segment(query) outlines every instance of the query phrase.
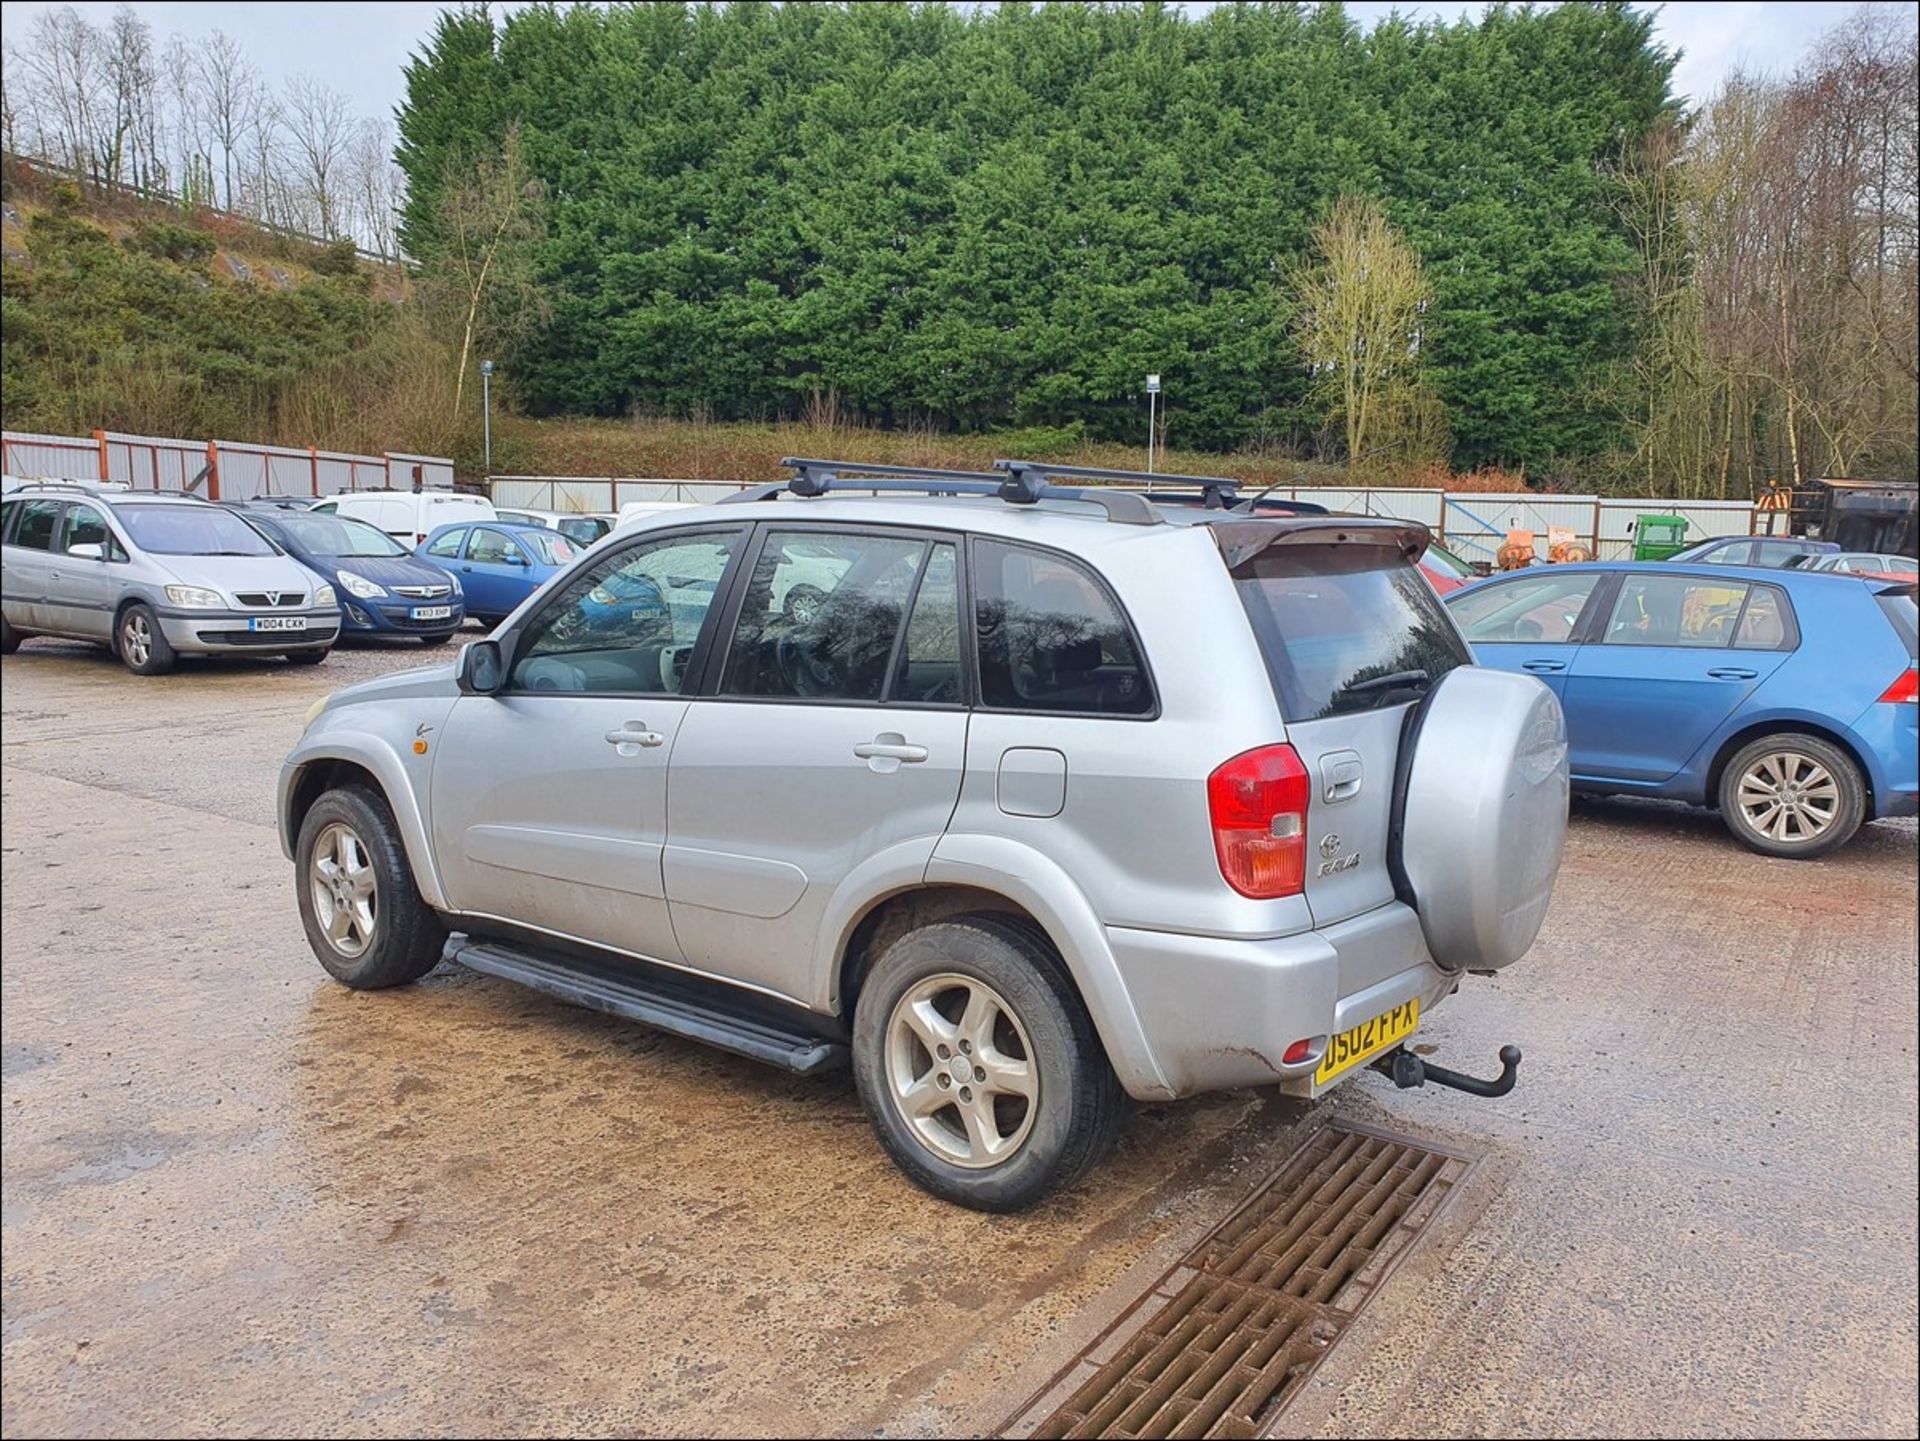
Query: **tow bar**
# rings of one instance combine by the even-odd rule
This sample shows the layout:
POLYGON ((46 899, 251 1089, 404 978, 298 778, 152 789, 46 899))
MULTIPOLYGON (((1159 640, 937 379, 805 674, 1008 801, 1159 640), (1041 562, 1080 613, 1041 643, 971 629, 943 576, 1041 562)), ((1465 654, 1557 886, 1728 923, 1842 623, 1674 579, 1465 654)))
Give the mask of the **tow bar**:
POLYGON ((1371 1067, 1390 1077, 1401 1090, 1415 1088, 1431 1083, 1452 1088, 1481 1097, 1499 1097, 1508 1094, 1514 1087, 1522 1054, 1517 1046, 1507 1043, 1498 1053, 1502 1068, 1500 1075, 1493 1080, 1483 1080, 1427 1062, 1401 1048, 1372 1062, 1371 1067))

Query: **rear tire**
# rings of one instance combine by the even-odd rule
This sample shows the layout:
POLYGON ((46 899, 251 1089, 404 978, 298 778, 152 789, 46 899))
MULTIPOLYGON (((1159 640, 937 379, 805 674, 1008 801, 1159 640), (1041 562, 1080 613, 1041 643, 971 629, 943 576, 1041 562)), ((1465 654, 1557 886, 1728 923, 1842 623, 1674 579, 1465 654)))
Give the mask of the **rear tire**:
POLYGON ((382 796, 362 786, 346 786, 324 792, 303 817, 295 847, 297 901, 312 952, 331 976, 354 989, 379 989, 410 983, 429 973, 439 961, 448 932, 418 892, 392 812, 382 796))
POLYGON ((1752 850, 1775 857, 1803 860, 1824 857, 1850 840, 1868 816, 1868 797, 1865 782, 1852 758, 1834 744, 1810 735, 1789 732, 1760 737, 1735 752, 1723 769, 1718 789, 1719 808, 1731 833, 1752 850))
POLYGON ((116 625, 116 649, 122 661, 131 672, 143 676, 154 676, 170 673, 177 665, 177 654, 167 639, 154 612, 144 603, 134 603, 122 613, 116 625))
POLYGON ((883 1147, 911 1180, 936 1197, 972 1209, 995 1212, 1017 1211, 1077 1179, 1109 1151, 1116 1138, 1125 1100, 1093 1025, 1062 965, 1041 934, 1014 917, 982 912, 923 926, 894 941, 865 978, 854 1013, 853 1064, 859 1092, 883 1147))
POLYGON ((452 633, 421 636, 420 641, 423 647, 432 648, 444 645, 452 639, 452 633))
POLYGON ((22 637, 5 618, 4 614, 0 614, 0 655, 10 655, 16 652, 22 637))
POLYGON ((325 661, 330 653, 331 647, 314 650, 307 650, 288 652, 285 657, 290 663, 300 665, 317 665, 325 661))

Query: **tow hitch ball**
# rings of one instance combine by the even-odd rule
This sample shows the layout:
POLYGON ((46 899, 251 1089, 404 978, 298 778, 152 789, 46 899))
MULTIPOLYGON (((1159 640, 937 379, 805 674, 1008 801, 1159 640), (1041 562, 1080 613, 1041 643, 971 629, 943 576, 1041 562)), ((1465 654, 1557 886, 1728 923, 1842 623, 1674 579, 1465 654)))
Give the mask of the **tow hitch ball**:
POLYGON ((1486 1097, 1502 1097, 1514 1088, 1522 1053, 1516 1045, 1506 1044, 1498 1052, 1502 1068, 1499 1076, 1491 1080, 1483 1080, 1427 1062, 1401 1048, 1372 1062, 1372 1067, 1389 1076, 1398 1088, 1409 1089, 1431 1083, 1486 1097))

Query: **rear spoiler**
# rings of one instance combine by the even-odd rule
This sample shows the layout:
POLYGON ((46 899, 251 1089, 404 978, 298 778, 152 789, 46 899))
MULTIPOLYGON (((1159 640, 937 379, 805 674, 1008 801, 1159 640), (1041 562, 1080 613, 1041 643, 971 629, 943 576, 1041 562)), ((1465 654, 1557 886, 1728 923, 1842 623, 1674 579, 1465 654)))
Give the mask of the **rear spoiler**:
POLYGON ((1387 518, 1327 515, 1274 519, 1218 520, 1209 527, 1230 571, 1270 548, 1289 545, 1350 545, 1393 549, 1408 563, 1416 563, 1431 542, 1431 531, 1421 523, 1387 518))

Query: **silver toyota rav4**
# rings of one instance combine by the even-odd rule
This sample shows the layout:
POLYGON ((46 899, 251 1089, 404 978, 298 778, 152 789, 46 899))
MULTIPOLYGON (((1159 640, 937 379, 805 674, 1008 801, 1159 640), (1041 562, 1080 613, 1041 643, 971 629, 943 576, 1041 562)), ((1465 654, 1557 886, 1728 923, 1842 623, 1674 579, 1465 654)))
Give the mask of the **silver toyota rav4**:
POLYGON ((137 675, 171 672, 181 654, 278 653, 299 664, 324 661, 338 635, 340 618, 334 589, 232 511, 193 496, 58 482, 29 482, 0 500, 0 652, 12 653, 24 637, 40 635, 105 644, 137 675))
POLYGON ((880 1141, 911 1178, 936 1195, 983 1210, 1019 1208, 1084 1171, 1113 1140, 1125 1097, 1159 1100, 1260 1083, 1311 1098, 1372 1062, 1404 1086, 1430 1080, 1496 1095, 1513 1084, 1515 1050, 1493 1083, 1441 1070, 1401 1045, 1466 975, 1517 961, 1541 926, 1561 853, 1569 782, 1563 720, 1550 690, 1528 677, 1479 668, 1414 564, 1428 538, 1420 526, 1241 498, 1228 481, 1155 476, 1150 494, 1071 484, 1086 474, 1007 461, 992 477, 795 460, 796 480, 614 534, 449 665, 346 688, 316 706, 279 779, 278 818, 311 948, 333 977, 362 989, 408 983, 447 959, 803 1073, 849 1062, 880 1141), (779 603, 794 569, 818 578, 822 553, 837 558, 831 589, 803 612, 779 603))

